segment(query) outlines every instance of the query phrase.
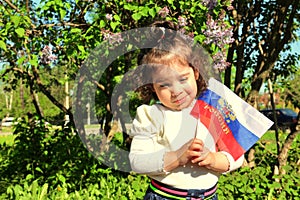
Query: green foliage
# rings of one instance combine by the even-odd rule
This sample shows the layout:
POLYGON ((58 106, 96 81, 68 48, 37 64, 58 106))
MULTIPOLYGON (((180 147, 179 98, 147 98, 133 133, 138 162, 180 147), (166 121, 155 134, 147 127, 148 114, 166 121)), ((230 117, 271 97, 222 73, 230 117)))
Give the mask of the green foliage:
MULTIPOLYGON (((218 192, 220 199, 242 199, 259 199, 263 200, 268 199, 288 199, 292 200, 296 199, 300 199, 299 191, 299 180, 300 176, 299 171, 299 167, 297 163, 299 159, 299 155, 300 143, 300 136, 298 135, 290 150, 288 158, 289 162, 285 167, 286 174, 274 175, 274 166, 277 160, 276 151, 276 145, 274 142, 274 137, 273 132, 268 132, 261 140, 264 146, 258 144, 253 147, 255 154, 255 167, 251 168, 247 167, 243 167, 238 170, 222 176, 219 181, 220 189, 218 192)), ((284 134, 280 136, 284 139, 284 134)))
POLYGON ((290 173, 278 176, 272 176, 273 173, 269 166, 263 166, 258 166, 251 169, 247 167, 242 168, 239 170, 223 176, 221 177, 219 182, 220 188, 218 192, 220 199, 233 200, 240 199, 255 199, 259 200, 268 199, 299 199, 298 189, 299 185, 298 183, 300 177, 297 168, 293 168, 290 166, 285 167, 289 170, 290 173), (279 179, 278 183, 275 179, 279 179))
MULTIPOLYGON (((21 1, 14 1, 15 8, 5 3, 5 6, 0 8, 0 28, 0 49, 2 68, 0 75, 6 91, 14 90, 12 110, 5 109, 5 113, 10 113, 17 116, 25 116, 27 112, 36 113, 42 113, 48 121, 62 116, 61 112, 66 113, 65 102, 66 93, 62 92, 68 80, 71 89, 79 69, 97 47, 105 41, 109 41, 120 32, 141 27, 145 27, 155 20, 170 20, 180 25, 179 16, 186 20, 187 25, 182 27, 186 32, 194 35, 197 41, 203 42, 205 38, 204 33, 208 9, 197 1, 172 1, 168 0, 158 1, 145 1, 109 0, 104 3, 100 1, 73 1, 41 0, 38 4, 34 1, 27 5, 21 1), (50 55, 46 55, 43 49, 47 46, 53 48, 53 60, 49 60, 50 55), (161 9, 166 7, 169 11, 165 17, 160 14, 161 9), (34 100, 38 101, 40 108, 31 104, 34 100), (34 99, 34 93, 38 98, 34 99)), ((111 64, 98 80, 103 87, 97 91, 95 102, 96 107, 92 110, 99 120, 106 121, 108 126, 113 117, 109 111, 112 91, 121 78, 123 74, 136 65, 136 53, 131 53, 123 56, 111 64)), ((220 1, 211 14, 213 18, 217 18, 223 7, 220 1)), ((90 99, 89 95, 82 94, 85 98, 84 104, 95 99, 90 99)), ((210 52, 215 53, 218 49, 208 46, 210 52)), ((6 106, 0 103, 0 110, 6 106)), ((104 129, 109 132, 109 127, 104 129)))
POLYGON ((46 126, 43 120, 36 117, 24 119, 15 127, 14 135, 15 139, 12 145, 1 144, 0 165, 0 199, 120 199, 137 199, 142 197, 147 187, 148 177, 115 171, 102 164, 91 155, 85 148, 79 137, 68 127, 63 128, 63 129, 49 125, 46 126))
MULTIPOLYGON (((71 129, 67 128, 62 129, 57 127, 45 126, 42 120, 33 126, 29 124, 30 119, 25 119, 16 127, 13 138, 15 137, 14 143, 6 144, 1 144, 0 159, 0 199, 83 199, 116 199, 133 200, 142 198, 148 186, 149 180, 146 176, 112 170, 95 159, 84 147, 78 136, 73 133, 71 129)), ((298 191, 300 178, 298 162, 298 154, 300 147, 300 135, 298 135, 292 146, 288 159, 288 165, 285 166, 286 174, 277 175, 273 175, 273 166, 276 161, 273 132, 270 132, 262 138, 261 143, 254 146, 256 167, 251 168, 247 167, 243 167, 220 177, 218 194, 220 200, 253 199, 300 199, 298 191)), ((118 134, 113 143, 122 146, 122 134, 118 134)), ((31 118, 37 122, 39 118, 31 118)), ((284 138, 283 132, 281 137, 284 138)))
MULTIPOLYGON (((13 144, 14 140, 15 137, 12 135, 0 135, 0 145, 7 145, 11 146, 13 144)), ((1 131, 4 132, 3 130, 3 126, 1 131)), ((7 133, 9 133, 7 130, 6 134, 7 133)), ((8 130, 8 127, 7 129, 8 130)))
MULTIPOLYGON (((67 81, 73 87, 75 78, 79 69, 99 44, 106 40, 105 36, 113 36, 118 33, 135 28, 144 27, 155 20, 167 19, 178 23, 181 16, 187 20, 188 25, 183 27, 187 33, 192 33, 197 41, 201 43, 206 39, 203 33, 206 27, 208 9, 196 0, 128 1, 129 0, 84 1, 41 0, 38 5, 32 0, 28 5, 23 1, 12 1, 13 6, 1 1, 0 12, 0 68, 1 85, 0 94, 0 104, 1 118, 8 112, 17 115, 24 116, 28 113, 38 113, 38 108, 33 106, 32 101, 37 99, 46 119, 61 120, 66 113, 64 102, 66 95, 63 91, 67 81), (51 63, 43 62, 43 50, 44 46, 51 46, 56 57, 51 63), (5 103, 8 97, 13 97, 12 110, 5 103), (164 18, 159 13, 165 6, 169 11, 164 18), (111 20, 106 14, 112 15, 111 20)), ((37 116, 23 119, 14 130, 15 143, 0 144, 0 199, 141 199, 147 187, 148 179, 144 176, 125 173, 112 170, 95 159, 85 148, 79 138, 71 127, 58 127, 46 126, 44 119, 37 116)), ((273 176, 273 167, 276 162, 276 149, 272 142, 255 146, 256 155, 255 160, 257 167, 253 168, 244 168, 221 177, 219 195, 221 199, 299 199, 299 170, 297 166, 299 151, 299 136, 290 150, 286 169, 287 173, 278 177, 273 176)), ((95 112, 99 119, 109 124, 113 117, 109 111, 111 96, 114 88, 124 73, 136 65, 136 52, 132 52, 127 55, 121 56, 99 77, 99 84, 104 87, 98 90, 94 100, 85 94, 85 103, 95 100, 96 104, 95 112)), ((257 33, 261 36, 246 39, 245 49, 246 53, 259 52, 258 48, 260 43, 257 39, 274 37, 267 37, 267 33, 279 33, 283 31, 252 31, 245 26, 245 30, 250 31, 252 36, 257 33)), ((286 57, 290 62, 277 62, 284 67, 273 71, 277 75, 282 73, 283 79, 299 68, 293 64, 297 57, 286 57)), ((271 22, 275 22, 270 16, 276 16, 273 9, 268 9, 276 3, 268 5, 264 1, 262 11, 268 14, 265 18, 258 15, 257 22, 263 21, 265 23, 249 28, 266 27, 271 22)), ((253 69, 259 65, 255 56, 246 54, 236 63, 241 62, 235 72, 249 68, 253 69)), ((293 99, 299 104, 297 98, 299 89, 293 86, 299 82, 296 78, 287 83, 290 91, 288 99, 293 99)), ((224 5, 219 0, 217 5, 211 14, 214 19, 218 18, 224 5)), ((134 95, 131 105, 130 115, 134 116, 135 107, 140 101, 134 95)), ((122 148, 124 138, 119 138, 120 134, 112 141, 122 148)), ((213 54, 220 50, 214 45, 205 47, 213 54)), ((254 7, 245 1, 238 10, 244 16, 243 9, 249 6, 254 7)), ((264 45, 265 52, 272 52, 273 46, 264 45)), ((241 78, 248 74, 237 73, 236 77, 241 78)), ((252 20, 252 16, 243 19, 252 20)), ((273 41, 265 39, 263 43, 273 41)), ((272 42, 278 47, 278 41, 272 42)), ((113 161, 117 155, 111 155, 113 161)), ((248 9, 252 13, 257 13, 252 10, 248 9)), ((256 6, 262 2, 258 1, 256 6)), ((244 49, 232 46, 237 49, 244 49)), ((242 51, 236 54, 241 55, 242 51)))

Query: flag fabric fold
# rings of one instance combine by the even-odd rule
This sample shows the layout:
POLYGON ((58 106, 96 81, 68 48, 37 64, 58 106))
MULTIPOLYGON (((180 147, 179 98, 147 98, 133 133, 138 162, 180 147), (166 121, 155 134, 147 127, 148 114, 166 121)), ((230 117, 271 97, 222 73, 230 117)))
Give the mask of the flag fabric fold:
POLYGON ((198 98, 196 103, 191 112, 192 115, 200 120, 211 133, 219 149, 230 153, 233 157, 236 160, 252 147, 272 125, 274 123, 253 107, 238 96, 223 84, 215 79, 211 77, 208 84, 208 89, 203 92, 198 98))

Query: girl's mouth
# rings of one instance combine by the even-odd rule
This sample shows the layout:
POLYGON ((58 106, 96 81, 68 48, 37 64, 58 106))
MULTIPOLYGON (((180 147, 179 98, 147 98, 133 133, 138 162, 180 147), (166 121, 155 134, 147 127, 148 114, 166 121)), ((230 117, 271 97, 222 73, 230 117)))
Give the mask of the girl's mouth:
POLYGON ((186 98, 184 97, 180 99, 174 101, 174 103, 179 105, 183 103, 184 102, 186 98))

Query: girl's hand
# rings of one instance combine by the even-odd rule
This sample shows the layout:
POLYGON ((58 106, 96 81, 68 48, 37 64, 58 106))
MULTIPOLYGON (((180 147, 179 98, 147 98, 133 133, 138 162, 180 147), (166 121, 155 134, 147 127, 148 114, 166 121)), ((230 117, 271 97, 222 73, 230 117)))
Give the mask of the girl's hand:
POLYGON ((202 145, 200 149, 199 147, 198 155, 192 158, 191 161, 193 163, 198 163, 198 165, 202 167, 206 167, 206 168, 214 171, 223 173, 229 170, 230 164, 228 159, 226 155, 220 152, 211 152, 204 146, 202 141, 200 140, 202 143, 202 145))
POLYGON ((196 138, 194 139, 193 139, 188 142, 179 149, 176 152, 178 160, 180 165, 184 165, 191 160, 193 160, 200 157, 198 156, 201 156, 201 153, 204 148, 204 145, 202 140, 196 138))
POLYGON ((209 169, 214 171, 223 173, 224 172, 228 171, 230 166, 229 161, 226 155, 220 152, 209 152, 206 157, 201 158, 197 158, 191 161, 194 163, 198 163, 199 166, 208 168, 209 169))
POLYGON ((216 160, 215 155, 213 152, 209 152, 209 150, 207 150, 208 152, 203 155, 205 156, 200 156, 190 161, 193 163, 198 163, 199 166, 203 166, 209 168, 207 169, 212 169, 215 165, 216 160))
POLYGON ((192 139, 183 145, 182 147, 175 151, 169 152, 166 153, 164 159, 164 170, 166 171, 170 171, 178 167, 179 166, 184 165, 192 160, 192 159, 197 158, 198 158, 204 146, 203 141, 199 139, 192 139))
POLYGON ((179 166, 185 165, 189 162, 196 163, 201 167, 205 167, 214 171, 220 172, 222 173, 228 171, 230 165, 226 155, 220 152, 211 152, 207 149, 205 148, 202 140, 196 138, 189 141, 176 151, 168 152, 165 154, 164 161, 164 170, 167 171, 171 171, 179 166))

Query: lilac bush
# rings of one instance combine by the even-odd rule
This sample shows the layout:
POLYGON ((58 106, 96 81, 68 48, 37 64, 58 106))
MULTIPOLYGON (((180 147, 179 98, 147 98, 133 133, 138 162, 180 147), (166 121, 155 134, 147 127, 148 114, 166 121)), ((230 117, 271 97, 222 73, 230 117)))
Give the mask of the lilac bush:
POLYGON ((163 7, 158 13, 158 15, 162 17, 162 18, 166 18, 166 17, 169 13, 170 12, 167 6, 163 7))
POLYGON ((40 61, 41 59, 41 63, 49 65, 52 62, 57 59, 57 56, 53 55, 52 51, 52 47, 48 45, 45 45, 42 51, 42 55, 40 61))
MULTIPOLYGON (((233 33, 233 27, 229 25, 226 23, 225 14, 225 10, 221 10, 219 14, 217 19, 214 19, 212 15, 209 12, 207 15, 206 28, 203 32, 206 37, 205 41, 204 39, 204 44, 208 45, 212 44, 216 46, 219 50, 215 53, 213 55, 214 64, 214 68, 215 68, 221 71, 225 69, 231 65, 232 64, 226 61, 227 56, 227 52, 226 49, 228 45, 234 42, 233 33)), ((209 9, 207 10, 212 10, 217 5, 216 0, 203 0, 202 3, 209 9)), ((225 2, 228 10, 232 10, 233 8, 231 4, 233 0, 229 0, 231 1, 225 2)))
POLYGON ((217 6, 218 2, 218 0, 202 0, 202 4, 210 10, 212 10, 217 6))

